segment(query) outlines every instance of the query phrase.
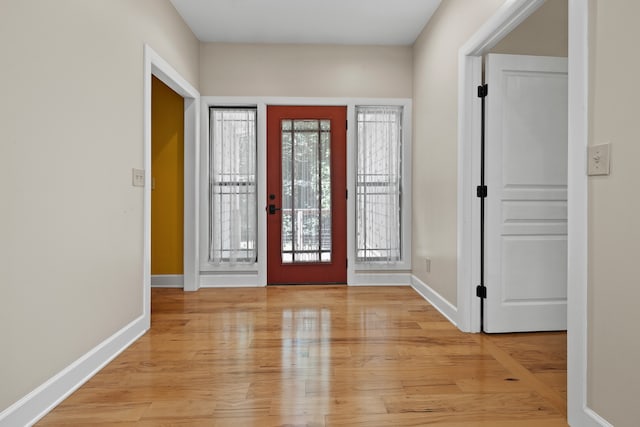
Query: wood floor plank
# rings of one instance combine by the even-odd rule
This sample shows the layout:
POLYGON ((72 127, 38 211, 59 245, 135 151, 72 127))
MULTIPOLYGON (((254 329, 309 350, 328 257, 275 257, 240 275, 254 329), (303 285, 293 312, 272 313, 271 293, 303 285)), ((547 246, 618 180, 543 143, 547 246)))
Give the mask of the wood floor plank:
POLYGON ((242 426, 269 427, 323 427, 327 424, 325 424, 324 416, 313 415, 301 416, 275 415, 277 416, 252 417, 236 418, 216 419, 215 427, 238 427, 242 426))
POLYGON ((384 398, 388 413, 403 413, 414 412, 423 414, 425 421, 431 418, 468 421, 484 419, 499 420, 522 420, 543 415, 549 417, 560 415, 552 405, 536 394, 531 392, 524 392, 520 393, 489 393, 480 395, 463 393, 457 394, 440 394, 418 395, 384 398))
POLYGON ((329 396, 374 395, 372 396, 384 395, 405 394, 405 388, 401 381, 393 380, 394 381, 382 380, 356 380, 348 378, 340 379, 329 379, 307 380, 305 390, 307 396, 329 396))
POLYGON ((216 410, 217 400, 196 400, 181 399, 169 401, 153 401, 142 415, 140 420, 187 420, 193 418, 211 418, 216 410))
POLYGON ((87 404, 85 403, 77 405, 68 403, 60 406, 42 420, 38 425, 87 425, 94 422, 109 423, 128 422, 137 421, 148 408, 152 402, 140 403, 134 403, 114 402, 112 403, 97 403, 87 404))
POLYGON ((482 419, 464 420, 461 416, 454 420, 449 415, 433 415, 426 418, 424 414, 418 413, 401 413, 399 414, 393 414, 362 416, 362 415, 357 416, 345 414, 327 416, 325 420, 327 426, 354 427, 423 427, 427 426, 432 427, 567 427, 566 419, 559 417, 554 417, 538 416, 532 419, 508 420, 482 419))
POLYGON ((409 287, 285 286, 248 289, 205 289, 189 294, 177 289, 152 289, 152 329, 39 422, 43 426, 73 425, 96 426, 202 426, 209 427, 246 426, 376 426, 503 427, 515 425, 526 427, 566 426, 566 333, 486 335, 461 333, 409 287))
POLYGON ((542 396, 559 411, 561 415, 566 416, 567 412, 567 405, 566 398, 556 391, 549 385, 543 382, 524 366, 510 356, 503 350, 493 343, 493 337, 485 335, 478 335, 476 338, 481 345, 497 360, 504 365, 506 369, 513 373, 515 377, 529 384, 532 389, 542 396))

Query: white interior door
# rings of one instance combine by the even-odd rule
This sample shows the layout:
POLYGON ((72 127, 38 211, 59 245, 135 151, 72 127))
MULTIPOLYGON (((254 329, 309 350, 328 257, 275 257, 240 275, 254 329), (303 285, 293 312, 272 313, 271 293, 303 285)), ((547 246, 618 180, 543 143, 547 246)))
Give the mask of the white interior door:
POLYGON ((485 176, 488 193, 485 203, 485 265, 487 294, 484 323, 486 332, 511 332, 557 330, 565 330, 567 322, 567 109, 567 58, 491 54, 486 57, 485 78, 488 85, 488 95, 486 99, 486 163, 485 176))

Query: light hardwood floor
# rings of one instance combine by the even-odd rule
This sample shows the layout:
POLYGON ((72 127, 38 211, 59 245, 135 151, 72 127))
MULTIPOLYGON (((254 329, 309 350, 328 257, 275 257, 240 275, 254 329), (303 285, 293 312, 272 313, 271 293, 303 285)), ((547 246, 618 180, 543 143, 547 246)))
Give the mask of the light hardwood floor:
POLYGON ((566 426, 566 333, 500 335, 462 334, 409 287, 292 286, 244 289, 203 289, 192 294, 173 289, 152 289, 152 329, 37 424, 41 426, 74 425, 161 426, 436 426, 441 427, 466 426, 566 426))

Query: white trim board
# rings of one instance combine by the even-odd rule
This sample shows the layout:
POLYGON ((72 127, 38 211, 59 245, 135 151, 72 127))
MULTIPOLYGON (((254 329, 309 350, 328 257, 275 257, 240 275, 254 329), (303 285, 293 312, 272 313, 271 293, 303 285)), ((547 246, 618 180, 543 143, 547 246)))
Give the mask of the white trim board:
MULTIPOLYGON (((250 272, 241 273, 227 272, 202 272, 200 276, 200 284, 201 288, 228 288, 251 287, 265 287, 267 284, 261 281, 261 277, 257 272, 253 274, 250 272)), ((410 273, 406 272, 368 272, 355 272, 353 280, 347 284, 350 286, 409 286, 410 282, 410 273)))
POLYGON ((0 427, 30 426, 34 424, 81 386, 147 331, 145 319, 141 316, 117 332, 68 366, 14 404, 0 413, 0 427))
POLYGON ((246 272, 242 273, 226 272, 202 272, 200 275, 200 288, 226 288, 249 287, 262 287, 266 286, 266 282, 262 283, 260 274, 257 272, 246 272))
POLYGON ((589 107, 589 0, 569 0, 569 100, 568 187, 569 191, 568 218, 568 352, 568 421, 573 426, 612 426, 588 406, 588 387, 587 383, 588 355, 588 295, 587 291, 588 277, 588 178, 586 172, 589 119, 588 111, 589 107))
POLYGON ((411 276, 410 272, 377 271, 368 271, 354 271, 352 275, 349 278, 348 286, 409 286, 411 282, 411 276))
MULTIPOLYGON (((588 329, 587 306, 587 203, 586 148, 588 140, 588 60, 589 40, 588 36, 589 0, 569 0, 569 101, 568 226, 568 419, 570 424, 576 426, 606 426, 610 424, 587 406, 587 343, 588 329)), ((479 135, 474 131, 480 128, 479 102, 476 96, 476 88, 481 82, 481 55, 485 53, 521 22, 543 4, 545 0, 508 0, 471 38, 459 51, 458 107, 458 240, 458 326, 462 331, 479 332, 479 304, 474 292, 479 276, 479 220, 479 211, 474 189, 479 183, 479 135)))
POLYGON ((413 274, 411 277, 411 287, 435 308, 449 321, 455 326, 457 326, 455 319, 458 318, 457 308, 429 286, 413 274))
POLYGON ((167 274, 165 275, 151 275, 151 288, 184 288, 184 276, 181 274, 167 274))

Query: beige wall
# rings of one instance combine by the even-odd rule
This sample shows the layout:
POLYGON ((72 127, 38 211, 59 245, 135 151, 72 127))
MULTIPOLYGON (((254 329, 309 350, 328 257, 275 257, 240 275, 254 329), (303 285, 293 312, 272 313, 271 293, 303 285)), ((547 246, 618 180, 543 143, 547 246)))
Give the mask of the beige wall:
POLYGON ((494 53, 551 56, 557 56, 564 57, 568 56, 568 0, 547 0, 538 10, 531 15, 494 47, 490 52, 494 53))
MULTIPOLYGON (((142 252, 142 189, 131 187, 131 167, 142 167, 142 44, 147 42, 205 95, 414 97, 414 215, 413 232, 414 274, 456 304, 457 80, 457 50, 504 0, 445 0, 427 27, 412 49, 391 47, 312 47, 199 44, 168 2, 153 0, 57 0, 4 0, 0 17, 0 50, 3 56, 0 109, 0 193, 3 197, 0 212, 0 340, 0 412, 141 314, 142 252), (432 257, 432 273, 424 271, 424 256, 432 257)), ((592 1, 593 20, 590 75, 591 143, 612 142, 612 175, 589 178, 589 406, 616 426, 635 425, 640 416, 635 397, 640 395, 639 350, 636 328, 640 289, 635 265, 640 251, 640 204, 633 160, 640 156, 638 109, 640 60, 633 53, 640 31, 635 21, 640 12, 638 1, 592 1)))
POLYGON ((0 15, 0 51, 3 55, 0 88, 0 193, 2 197, 0 213, 0 340, 0 412, 142 314, 143 189, 131 186, 131 167, 143 167, 143 42, 147 42, 195 86, 198 82, 198 42, 168 1, 146 0, 56 0, 3 0, 0 15))
POLYGON ((412 47, 343 46, 333 45, 281 45, 247 44, 201 43, 200 91, 202 95, 219 96, 349 97, 385 97, 408 98, 412 97, 412 47))
POLYGON ((474 33, 502 4, 504 0, 444 0, 428 25, 419 37, 414 46, 414 68, 413 199, 413 273, 453 304, 457 303, 457 137, 457 118, 458 50, 474 33), (426 272, 425 257, 431 258, 431 273, 426 272))
POLYGON ((640 31, 637 20, 640 15, 640 1, 592 1, 592 20, 590 105, 591 115, 590 144, 599 144, 608 142, 612 144, 610 176, 589 177, 589 353, 588 398, 589 406, 615 426, 636 426, 640 417, 638 398, 640 394, 640 344, 638 329, 639 322, 640 280, 637 268, 640 255, 640 199, 638 167, 635 161, 640 159, 640 87, 637 83, 640 72, 640 59, 636 54, 640 31))

